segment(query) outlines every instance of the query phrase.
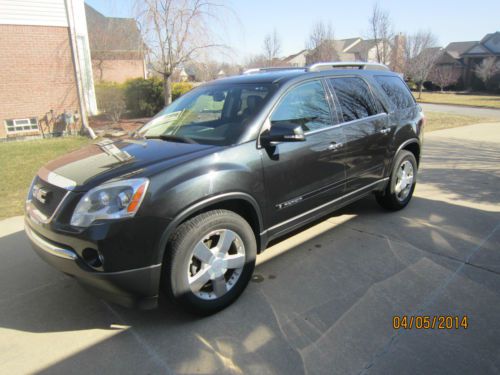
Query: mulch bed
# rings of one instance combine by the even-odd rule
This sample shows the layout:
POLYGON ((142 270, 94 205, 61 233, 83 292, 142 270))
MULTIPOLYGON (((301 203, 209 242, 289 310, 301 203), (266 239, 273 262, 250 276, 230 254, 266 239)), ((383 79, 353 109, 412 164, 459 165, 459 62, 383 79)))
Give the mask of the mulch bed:
POLYGON ((131 133, 150 120, 150 118, 145 118, 123 119, 116 123, 114 123, 106 116, 100 115, 89 118, 89 124, 92 129, 99 135, 111 135, 114 133, 124 132, 127 133, 131 133))

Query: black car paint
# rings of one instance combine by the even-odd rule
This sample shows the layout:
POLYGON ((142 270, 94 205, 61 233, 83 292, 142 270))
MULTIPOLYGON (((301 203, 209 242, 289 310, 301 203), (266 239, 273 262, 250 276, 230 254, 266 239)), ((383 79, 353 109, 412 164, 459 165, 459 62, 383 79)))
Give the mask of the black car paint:
MULTIPOLYGON (((154 301, 158 294, 162 260, 169 237, 178 224, 195 214, 207 209, 230 204, 243 210, 254 229, 261 251, 269 241, 301 226, 386 185, 392 161, 400 147, 415 143, 420 150, 422 115, 418 106, 388 113, 387 97, 372 76, 378 72, 366 71, 339 70, 317 73, 287 71, 237 77, 221 80, 224 84, 263 81, 274 84, 278 87, 237 143, 230 146, 213 146, 170 142, 156 139, 144 140, 119 140, 105 146, 93 145, 62 157, 44 167, 40 175, 53 171, 77 183, 51 222, 43 224, 26 215, 26 225, 44 239, 73 249, 79 256, 78 263, 69 265, 67 260, 56 261, 55 267, 104 292, 108 298, 125 305, 136 305, 138 301, 154 301), (308 133, 304 142, 290 142, 264 147, 258 139, 272 110, 286 92, 298 84, 308 80, 321 80, 328 89, 328 98, 332 111, 332 126, 308 133), (145 199, 136 216, 130 219, 97 222, 85 229, 72 227, 69 223, 72 212, 84 192, 106 181, 130 177, 149 177, 150 183, 145 199), (347 123, 338 123, 338 107, 333 90, 326 82, 326 78, 353 74, 361 76, 379 100, 382 112, 368 118, 347 123), (98 249, 105 261, 101 268, 94 269, 81 260, 82 251, 87 248, 98 249), (129 275, 116 284, 113 275, 129 275), (379 132, 387 127, 390 131, 385 134, 379 132)), ((45 258, 44 250, 34 247, 45 258)), ((217 80, 207 85, 220 84, 217 80)))

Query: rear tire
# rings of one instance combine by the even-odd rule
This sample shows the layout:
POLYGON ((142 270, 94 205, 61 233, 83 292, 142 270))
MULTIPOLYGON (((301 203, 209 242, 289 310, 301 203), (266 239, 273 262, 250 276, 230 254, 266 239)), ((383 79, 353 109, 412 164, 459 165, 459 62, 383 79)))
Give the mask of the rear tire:
POLYGON ((398 153, 395 159, 389 183, 385 189, 381 192, 376 192, 376 201, 384 208, 393 211, 403 209, 408 204, 412 197, 416 185, 417 165, 416 158, 410 151, 403 150, 398 153))
POLYGON ((232 211, 224 210, 213 210, 196 216, 181 224, 173 234, 166 250, 162 283, 162 288, 168 297, 185 309, 193 313, 201 315, 209 315, 221 310, 233 303, 245 289, 252 276, 255 264, 257 246, 254 232, 246 220, 232 211))

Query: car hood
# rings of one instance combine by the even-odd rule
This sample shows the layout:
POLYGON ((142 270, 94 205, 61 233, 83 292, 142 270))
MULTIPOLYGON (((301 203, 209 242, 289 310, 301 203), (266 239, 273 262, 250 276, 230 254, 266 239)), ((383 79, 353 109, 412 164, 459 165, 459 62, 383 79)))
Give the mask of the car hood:
POLYGON ((200 154, 204 154, 211 149, 216 149, 216 146, 171 142, 155 139, 130 139, 110 140, 106 139, 65 155, 50 162, 39 170, 38 175, 50 183, 72 190, 85 190, 111 179, 121 177, 125 175, 136 175, 144 172, 145 168, 160 162, 169 161, 174 165, 188 157, 188 159, 196 157, 200 154))

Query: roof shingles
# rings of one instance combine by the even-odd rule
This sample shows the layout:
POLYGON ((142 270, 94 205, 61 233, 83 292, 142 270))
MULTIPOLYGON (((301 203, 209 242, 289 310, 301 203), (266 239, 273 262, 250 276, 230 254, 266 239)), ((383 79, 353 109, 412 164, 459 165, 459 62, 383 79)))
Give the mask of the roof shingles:
POLYGON ((128 18, 119 18, 107 17, 95 10, 86 3, 85 8, 86 14, 90 48, 92 57, 98 56, 105 58, 123 58, 142 59, 143 44, 141 35, 134 19, 128 18))

